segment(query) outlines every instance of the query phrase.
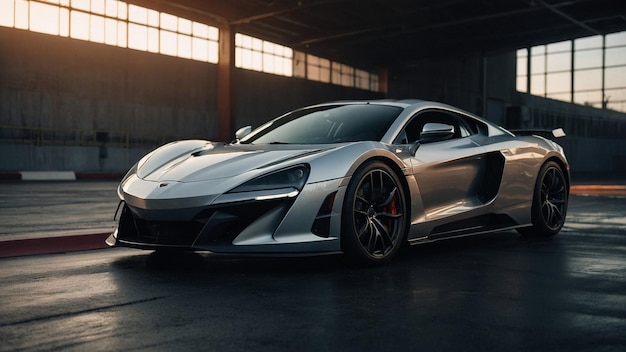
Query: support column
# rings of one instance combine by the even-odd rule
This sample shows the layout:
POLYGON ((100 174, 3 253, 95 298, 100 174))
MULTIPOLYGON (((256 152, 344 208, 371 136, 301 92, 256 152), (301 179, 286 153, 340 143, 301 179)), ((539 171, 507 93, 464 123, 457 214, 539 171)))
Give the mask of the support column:
POLYGON ((384 94, 386 98, 388 96, 389 83, 388 85, 389 78, 389 69, 386 67, 381 67, 379 70, 379 92, 384 94))
POLYGON ((219 141, 226 142, 230 142, 233 138, 232 103, 232 83, 231 76, 233 68, 234 48, 234 34, 228 24, 224 24, 220 26, 219 49, 219 55, 217 69, 217 123, 218 129, 217 134, 219 141))

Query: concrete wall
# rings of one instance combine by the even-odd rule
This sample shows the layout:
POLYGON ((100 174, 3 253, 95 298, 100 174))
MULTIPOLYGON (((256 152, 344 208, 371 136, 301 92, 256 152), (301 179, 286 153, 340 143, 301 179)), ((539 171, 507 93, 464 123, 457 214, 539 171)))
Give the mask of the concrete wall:
MULTIPOLYGON (((8 28, 0 27, 0 171, 74 170, 123 172, 147 151, 170 140, 186 138, 217 139, 217 69, 216 65, 8 28)), ((458 106, 504 126, 512 124, 511 112, 517 107, 521 118, 515 127, 544 127, 546 120, 537 116, 555 116, 553 125, 560 127, 576 119, 596 124, 608 119, 626 121, 626 115, 515 93, 515 52, 498 54, 462 53, 454 57, 418 59, 413 63, 389 66, 388 98, 418 98, 439 101, 458 106)), ((317 82, 238 69, 232 69, 232 127, 255 126, 297 107, 333 100, 384 98, 383 94, 317 82)), ((577 122, 572 134, 563 140, 574 172, 612 172, 626 169, 626 134, 620 129, 609 138, 581 132, 577 122)))
POLYGON ((413 98, 443 102, 453 105, 474 113, 482 113, 482 58, 478 55, 464 55, 459 57, 420 59, 408 64, 395 65, 390 68, 388 97, 396 99, 413 98))
POLYGON ((73 129, 107 131, 112 135, 123 134, 139 137, 159 139, 165 136, 213 136, 216 129, 216 66, 208 64, 77 40, 0 27, 0 116, 2 125, 59 129, 73 129))
MULTIPOLYGON (((171 140, 194 138, 217 140, 217 65, 77 40, 0 27, 0 171, 22 171, 59 170, 124 172, 148 150, 171 140)), ((248 125, 256 126, 296 107, 332 100, 347 99, 383 99, 383 94, 361 90, 233 68, 232 87, 232 128, 248 125)))
POLYGON ((144 155, 151 151, 151 147, 135 147, 131 148, 117 147, 106 147, 106 157, 103 157, 101 148, 96 146, 38 146, 31 144, 2 143, 0 147, 0 172, 5 171, 68 171, 101 172, 120 174, 126 171, 144 155))
POLYGON ((256 127, 270 119, 297 108, 319 103, 339 100, 360 99, 383 99, 384 95, 380 93, 340 86, 302 79, 286 77, 245 70, 235 69, 233 76, 233 124, 235 129, 248 125, 256 127))

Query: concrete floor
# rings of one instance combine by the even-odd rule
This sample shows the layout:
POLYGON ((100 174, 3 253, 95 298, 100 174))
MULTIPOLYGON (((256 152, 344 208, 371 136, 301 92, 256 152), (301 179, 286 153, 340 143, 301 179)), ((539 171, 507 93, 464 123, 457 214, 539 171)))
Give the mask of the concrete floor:
MULTIPOLYGON (((624 351, 626 340, 626 198, 573 195, 566 225, 561 234, 550 240, 521 239, 514 231, 409 248, 391 263, 381 267, 362 268, 346 264, 341 256, 286 259, 242 259, 213 257, 201 254, 160 255, 147 251, 120 248, 0 259, 0 351, 71 350, 112 350, 323 351, 408 351, 428 349, 439 351, 503 351, 624 351)), ((109 185, 93 185, 98 190, 82 193, 84 212, 90 212, 87 203, 96 199, 105 199, 98 214, 104 215, 97 226, 105 225, 117 204, 114 196, 109 200, 109 185)), ((56 203, 52 200, 40 212, 50 214, 56 203)), ((2 213, 15 210, 3 204, 2 213)), ((33 232, 42 226, 33 220, 33 232)), ((48 189, 60 190, 62 183, 48 189)), ((0 186, 0 194, 6 194, 6 188, 0 186)), ((21 211, 29 212, 26 202, 21 211)), ((82 214, 78 207, 74 216, 82 214)))

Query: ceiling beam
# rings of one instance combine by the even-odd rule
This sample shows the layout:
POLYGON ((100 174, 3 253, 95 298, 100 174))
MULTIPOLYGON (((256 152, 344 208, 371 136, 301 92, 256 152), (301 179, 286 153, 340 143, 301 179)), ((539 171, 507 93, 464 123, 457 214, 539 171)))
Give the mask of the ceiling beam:
POLYGON ((578 26, 586 30, 587 30, 593 34, 599 35, 603 34, 599 31, 589 26, 582 22, 577 20, 570 16, 566 14, 562 11, 558 9, 554 6, 546 3, 543 1, 539 1, 540 4, 549 10, 565 19, 578 26))

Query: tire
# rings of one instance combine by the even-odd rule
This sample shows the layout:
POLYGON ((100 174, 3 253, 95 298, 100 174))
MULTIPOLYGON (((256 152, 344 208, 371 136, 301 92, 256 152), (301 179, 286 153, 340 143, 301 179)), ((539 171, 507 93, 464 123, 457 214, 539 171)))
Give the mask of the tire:
POLYGON ((342 221, 342 234, 341 238, 343 251, 352 259, 357 262, 367 264, 377 264, 386 262, 396 255, 406 238, 407 220, 407 203, 404 190, 398 176, 389 166, 379 161, 371 161, 364 164, 355 172, 348 186, 343 206, 342 221))
POLYGON ((532 226, 519 229, 518 230, 522 235, 536 237, 550 237, 556 235, 564 225, 568 204, 569 189, 563 171, 559 165, 553 161, 549 161, 543 165, 539 172, 534 191, 531 212, 532 226))

